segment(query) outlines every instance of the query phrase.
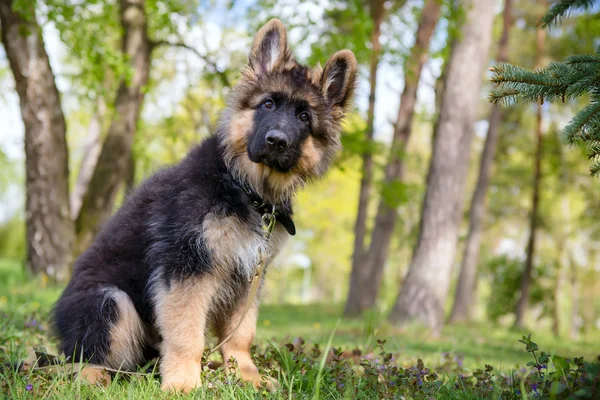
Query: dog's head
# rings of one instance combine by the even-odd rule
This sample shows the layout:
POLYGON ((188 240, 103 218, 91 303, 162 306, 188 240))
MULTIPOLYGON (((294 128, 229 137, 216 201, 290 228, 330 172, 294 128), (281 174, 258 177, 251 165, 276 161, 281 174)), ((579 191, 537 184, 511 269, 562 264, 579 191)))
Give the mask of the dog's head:
POLYGON ((324 174, 340 147, 340 124, 353 93, 356 77, 356 59, 351 51, 343 50, 336 53, 328 60, 324 68, 318 66, 312 69, 299 64, 292 56, 288 47, 285 28, 279 20, 273 19, 260 29, 255 38, 249 57, 249 64, 242 72, 242 76, 233 89, 220 129, 220 141, 228 168, 240 179, 246 181, 267 200, 275 203, 290 197, 303 184, 324 174))

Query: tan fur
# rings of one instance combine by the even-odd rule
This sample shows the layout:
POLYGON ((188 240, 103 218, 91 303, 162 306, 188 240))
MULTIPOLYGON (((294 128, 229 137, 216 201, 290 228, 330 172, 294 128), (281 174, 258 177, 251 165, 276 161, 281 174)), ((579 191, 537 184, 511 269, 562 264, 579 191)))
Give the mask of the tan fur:
POLYGON ((210 214, 205 217, 202 225, 204 242, 208 248, 217 268, 221 269, 223 274, 228 274, 238 266, 243 270, 241 272, 249 278, 253 276, 255 269, 259 262, 261 252, 265 252, 264 240, 260 231, 260 221, 257 221, 256 230, 251 230, 249 226, 243 223, 235 216, 229 216, 225 217, 218 215, 210 214))
MULTIPOLYGON (((243 380, 251 382, 256 387, 263 385, 269 390, 273 390, 278 384, 276 380, 269 378, 260 379, 263 378, 251 358, 250 350, 256 331, 256 324, 258 312, 258 302, 255 301, 243 320, 239 328, 234 333, 231 339, 222 346, 221 351, 227 374, 231 372, 228 363, 232 358, 237 362, 237 371, 243 380)), ((243 310, 243 305, 240 305, 228 321, 228 323, 217 330, 220 341, 224 338, 237 326, 243 310)))
POLYGON ((203 237, 219 271, 217 272, 224 277, 230 276, 232 271, 239 266, 244 274, 251 280, 260 260, 261 253, 265 253, 269 261, 276 255, 288 236, 284 229, 277 225, 267 246, 261 229, 261 220, 257 218, 253 225, 257 229, 250 229, 250 225, 243 223, 235 216, 225 216, 210 214, 205 217, 202 227, 203 237))
POLYGON ((322 150, 315 146, 315 142, 310 135, 303 144, 301 149, 302 153, 302 157, 300 158, 298 167, 304 174, 311 175, 317 175, 319 165, 323 157, 322 150))
POLYGON ((154 296, 158 325, 162 334, 160 370, 163 390, 177 390, 188 392, 201 385, 201 360, 204 348, 205 338, 206 322, 211 300, 217 290, 218 284, 212 276, 206 275, 199 278, 189 278, 182 282, 172 281, 170 287, 158 286, 155 291, 154 296))
POLYGON ((135 370, 137 364, 143 357, 141 349, 144 342, 144 328, 141 320, 129 296, 124 292, 116 288, 106 290, 106 295, 110 297, 116 302, 119 316, 118 320, 110 329, 110 350, 106 357, 107 365, 116 369, 131 370, 135 370))

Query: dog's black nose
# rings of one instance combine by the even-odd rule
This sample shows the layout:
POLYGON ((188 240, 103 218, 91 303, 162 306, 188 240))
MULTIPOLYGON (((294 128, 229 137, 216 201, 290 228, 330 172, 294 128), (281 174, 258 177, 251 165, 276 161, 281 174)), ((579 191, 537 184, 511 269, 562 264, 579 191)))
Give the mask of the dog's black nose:
POLYGON ((289 141, 285 133, 279 130, 271 130, 267 132, 265 139, 268 144, 273 147, 280 149, 286 149, 289 145, 289 141))

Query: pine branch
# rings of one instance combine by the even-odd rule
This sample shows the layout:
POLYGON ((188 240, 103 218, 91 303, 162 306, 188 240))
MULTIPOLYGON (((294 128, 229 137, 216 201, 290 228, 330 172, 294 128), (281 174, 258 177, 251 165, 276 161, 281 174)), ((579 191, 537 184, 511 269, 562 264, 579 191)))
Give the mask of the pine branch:
POLYGON ((568 84, 562 82, 559 75, 555 73, 549 68, 530 71, 523 68, 506 63, 501 63, 491 68, 493 75, 490 81, 498 87, 490 93, 489 100, 494 103, 502 101, 506 103, 516 102, 520 99, 531 102, 542 102, 546 100, 552 101, 558 98, 564 99, 568 84))
POLYGON ((561 0, 551 8, 544 16, 541 21, 541 27, 545 28, 553 24, 557 24, 561 20, 566 17, 573 11, 576 9, 586 9, 591 7, 596 0, 561 0))
MULTIPOLYGON (((554 101, 576 98, 589 93, 591 97, 590 103, 577 113, 563 130, 564 140, 570 144, 581 142, 587 144, 588 158, 591 163, 591 175, 600 175, 600 45, 596 54, 584 55, 576 55, 569 57, 563 62, 551 62, 544 68, 532 71, 506 63, 501 63, 490 69, 493 73, 491 80, 496 86, 489 95, 489 100, 494 103, 502 102, 510 103, 522 100, 533 102, 554 101)), ((546 27, 557 22, 576 9, 587 8, 591 7, 595 0, 559 0, 546 14, 542 19, 542 27, 546 27)))
POLYGON ((593 162, 596 158, 600 157, 600 141, 594 141, 590 143, 589 143, 587 147, 588 159, 593 162))
POLYGON ((588 142, 600 139, 600 132, 598 128, 600 125, 600 101, 595 100, 586 106, 576 115, 572 119, 562 132, 567 143, 572 144, 580 140, 588 142))
POLYGON ((565 63, 572 65, 583 63, 600 63, 600 54, 585 54, 583 55, 578 55, 570 56, 565 59, 565 63))
POLYGON ((588 144, 587 150, 588 154, 588 158, 591 163, 590 171, 592 176, 600 175, 600 140, 596 140, 588 144))

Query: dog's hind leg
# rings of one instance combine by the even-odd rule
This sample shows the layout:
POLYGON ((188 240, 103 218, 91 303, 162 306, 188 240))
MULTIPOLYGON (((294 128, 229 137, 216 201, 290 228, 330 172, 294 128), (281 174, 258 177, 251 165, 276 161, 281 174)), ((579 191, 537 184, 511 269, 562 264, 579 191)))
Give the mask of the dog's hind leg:
POLYGON ((126 370, 135 370, 136 366, 144 360, 145 329, 140 317, 136 310, 130 297, 124 292, 115 288, 113 289, 108 289, 106 295, 110 297, 116 304, 118 315, 116 319, 111 325, 109 331, 109 341, 110 345, 106 358, 106 363, 110 366, 114 368, 126 370))
POLYGON ((172 281, 168 287, 160 283, 154 290, 153 294, 157 319, 157 323, 162 341, 160 345, 160 370, 163 390, 177 390, 188 392, 201 385, 201 361, 204 349, 206 321, 211 300, 216 290, 215 282, 209 275, 198 278, 189 278, 181 282, 172 281))
POLYGON ((251 382, 256 387, 263 386, 271 391, 275 389, 278 384, 277 381, 271 378, 262 378, 250 355, 250 350, 256 331, 256 326, 258 311, 258 306, 256 298, 245 316, 242 316, 245 302, 240 303, 230 319, 225 322, 217 331, 220 342, 229 335, 238 324, 241 317, 243 318, 239 328, 235 330, 230 340, 224 343, 221 348, 221 352, 226 370, 229 373, 228 362, 233 358, 236 362, 241 376, 243 380, 251 382))
POLYGON ((75 285, 69 285, 57 303, 53 315, 54 327, 59 337, 61 351, 74 362, 82 361, 128 370, 134 369, 137 363, 143 361, 142 355, 144 332, 142 324, 130 298, 126 293, 114 287, 83 287, 75 285))

